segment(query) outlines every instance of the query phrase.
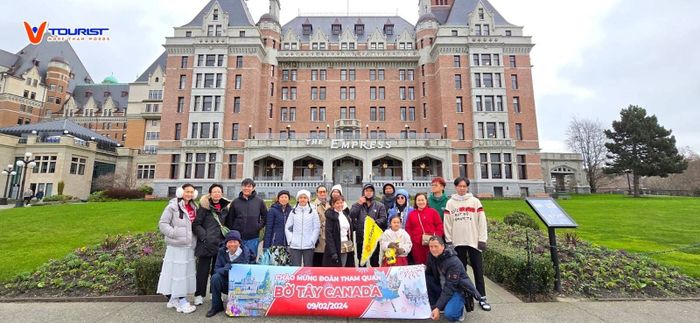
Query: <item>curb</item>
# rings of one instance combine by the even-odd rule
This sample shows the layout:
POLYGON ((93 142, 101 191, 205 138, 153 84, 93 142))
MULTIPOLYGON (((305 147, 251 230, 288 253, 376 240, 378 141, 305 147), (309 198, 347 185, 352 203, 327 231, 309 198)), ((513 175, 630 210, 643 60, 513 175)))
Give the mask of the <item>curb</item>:
POLYGON ((116 296, 94 297, 74 297, 52 298, 0 298, 0 303, 32 303, 36 302, 47 303, 62 303, 95 302, 165 302, 168 300, 162 295, 141 295, 139 296, 116 296))

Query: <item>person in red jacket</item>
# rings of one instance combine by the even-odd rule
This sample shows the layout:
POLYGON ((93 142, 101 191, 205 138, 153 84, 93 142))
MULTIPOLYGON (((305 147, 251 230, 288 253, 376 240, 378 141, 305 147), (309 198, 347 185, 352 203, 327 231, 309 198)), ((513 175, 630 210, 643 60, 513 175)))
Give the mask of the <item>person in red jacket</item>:
POLYGON ((425 193, 418 193, 415 198, 415 209, 409 215, 407 220, 405 229, 408 233, 411 239, 413 245, 411 253, 415 264, 427 264, 429 250, 428 245, 423 243, 422 237, 424 234, 438 236, 442 237, 444 233, 444 229, 443 224, 437 211, 428 206, 428 200, 425 193))

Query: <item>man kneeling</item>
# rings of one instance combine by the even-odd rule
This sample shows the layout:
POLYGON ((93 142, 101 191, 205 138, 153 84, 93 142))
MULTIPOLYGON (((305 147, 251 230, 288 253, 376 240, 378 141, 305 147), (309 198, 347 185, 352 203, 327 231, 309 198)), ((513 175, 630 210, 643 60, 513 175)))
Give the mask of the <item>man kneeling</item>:
POLYGON ((242 240, 239 232, 235 230, 231 230, 226 236, 222 246, 219 250, 217 255, 214 273, 211 277, 212 306, 210 310, 206 313, 206 317, 211 317, 224 310, 224 306, 221 297, 222 292, 228 294, 228 288, 229 272, 233 264, 247 264, 254 263, 253 253, 248 248, 241 244, 242 240))

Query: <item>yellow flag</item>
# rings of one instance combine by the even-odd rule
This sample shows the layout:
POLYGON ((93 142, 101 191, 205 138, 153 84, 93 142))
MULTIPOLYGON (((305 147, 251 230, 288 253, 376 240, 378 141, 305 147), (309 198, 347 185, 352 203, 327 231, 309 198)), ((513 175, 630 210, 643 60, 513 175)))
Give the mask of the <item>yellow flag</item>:
POLYGON ((363 248, 360 261, 360 266, 364 266, 367 262, 376 249, 378 243, 383 233, 381 229, 376 223, 370 216, 366 216, 364 226, 363 248))

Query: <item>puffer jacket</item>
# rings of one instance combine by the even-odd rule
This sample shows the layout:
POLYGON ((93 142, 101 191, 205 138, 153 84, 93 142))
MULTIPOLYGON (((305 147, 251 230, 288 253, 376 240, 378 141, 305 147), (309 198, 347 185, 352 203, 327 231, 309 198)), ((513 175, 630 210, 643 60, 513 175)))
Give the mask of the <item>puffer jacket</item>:
POLYGON ((224 239, 219 224, 214 217, 217 217, 223 226, 224 218, 228 211, 228 207, 230 203, 227 199, 221 198, 219 202, 221 209, 217 210, 211 206, 213 202, 208 194, 200 197, 200 206, 197 211, 197 215, 192 225, 192 229, 197 239, 197 246, 195 249, 195 256, 200 257, 213 257, 217 255, 219 246, 224 239))
POLYGON ((267 209, 263 200, 257 196, 256 191, 253 191, 250 197, 244 198, 242 191, 237 198, 231 202, 228 214, 223 224, 230 229, 239 231, 243 240, 249 240, 258 238, 260 230, 265 226, 267 214, 267 209))
POLYGON ((264 238, 263 248, 268 248, 272 246, 279 246, 288 247, 285 230, 285 225, 292 208, 289 204, 283 207, 280 203, 275 203, 270 208, 267 215, 266 228, 264 238))
MULTIPOLYGON (((170 200, 163 212, 159 221, 159 229, 162 234, 164 234, 166 243, 170 246, 187 247, 193 247, 196 243, 192 229, 192 224, 188 215, 184 200, 177 198, 175 198, 170 200)), ((194 201, 190 201, 190 206, 196 211, 196 205, 194 201)))
POLYGON ((466 293, 476 299, 482 298, 467 275, 465 267, 459 259, 456 252, 450 247, 446 247, 443 253, 436 257, 429 253, 427 265, 426 266, 426 279, 433 279, 436 284, 440 284, 440 275, 442 274, 445 278, 441 293, 436 303, 432 308, 437 308, 442 311, 454 293, 466 293))
POLYGON ((406 205, 402 212, 400 211, 398 205, 395 200, 393 207, 389 209, 388 214, 387 227, 390 227, 391 219, 396 216, 401 216, 402 224, 402 228, 405 228, 407 220, 409 216, 413 209, 410 205, 410 196, 408 192, 404 189, 399 189, 396 193, 396 198, 400 195, 405 197, 406 201, 406 205))
POLYGON ((242 251, 241 255, 232 262, 228 253, 227 247, 225 245, 218 249, 214 272, 226 278, 229 274, 232 265, 237 264, 255 264, 255 257, 252 252, 252 251, 242 244, 241 243, 240 247, 242 251))
POLYGON ((305 206, 297 205, 291 212, 285 225, 285 233, 291 249, 303 250, 314 249, 320 233, 320 221, 316 209, 309 204, 305 206))

